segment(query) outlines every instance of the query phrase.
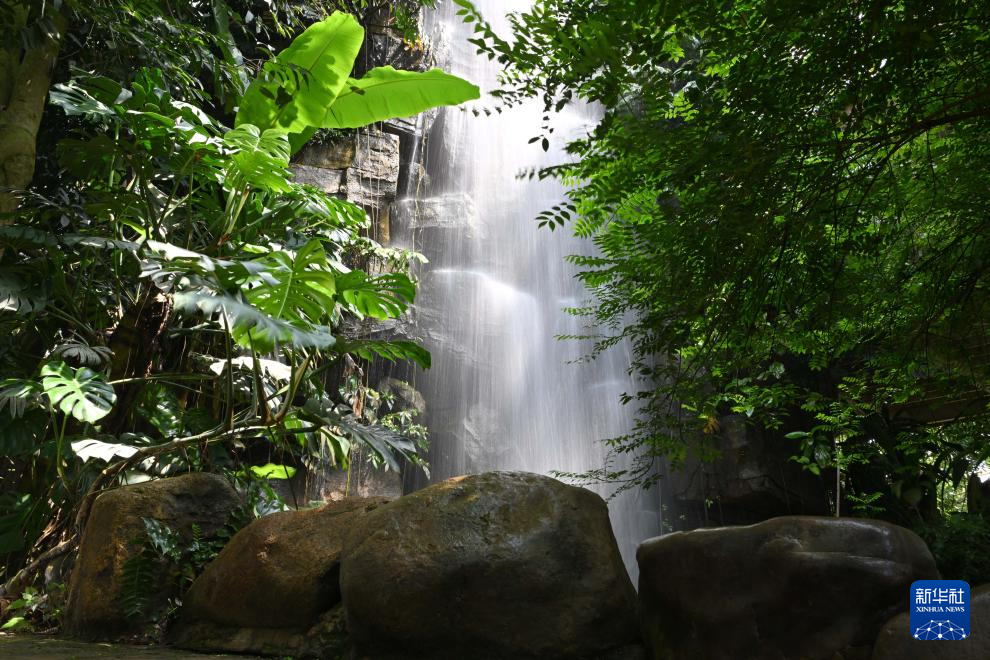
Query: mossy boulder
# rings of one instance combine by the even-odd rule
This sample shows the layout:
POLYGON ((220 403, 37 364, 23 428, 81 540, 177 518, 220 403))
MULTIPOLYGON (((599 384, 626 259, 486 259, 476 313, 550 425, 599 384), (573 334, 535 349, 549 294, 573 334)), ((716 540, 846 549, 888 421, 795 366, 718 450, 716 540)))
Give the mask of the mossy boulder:
MULTIPOLYGON (((126 486, 102 493, 95 500, 80 543, 80 548, 70 580, 63 630, 69 636, 94 640, 110 640, 141 631, 144 622, 128 618, 124 609, 125 583, 125 567, 130 559, 141 552, 145 531, 143 518, 155 519, 177 532, 187 540, 191 540, 195 524, 204 536, 212 535, 227 523, 231 515, 241 504, 241 498, 232 486, 220 476, 206 473, 191 473, 175 477, 126 486)), ((142 595, 160 606, 171 595, 170 585, 162 584, 142 595)))
POLYGON ((341 564, 341 593, 357 657, 379 659, 566 659, 635 656, 637 638, 634 591, 618 551, 604 500, 590 491, 535 474, 496 472, 450 479, 382 506, 357 520, 345 543, 341 564))
POLYGON ((361 519, 389 500, 382 498, 349 498, 315 509, 276 513, 254 521, 236 534, 218 556, 195 581, 185 597, 179 620, 170 632, 170 641, 183 648, 205 651, 225 651, 243 653, 273 653, 281 656, 335 658, 347 651, 347 636, 339 588, 340 559, 344 535, 361 519))
POLYGON ((776 518, 754 525, 679 532, 643 542, 636 553, 640 569, 639 589, 644 635, 654 658, 669 660, 688 659, 817 660, 868 657, 879 628, 898 610, 906 610, 911 582, 940 577, 928 548, 916 534, 904 528, 877 520, 793 516, 776 518))

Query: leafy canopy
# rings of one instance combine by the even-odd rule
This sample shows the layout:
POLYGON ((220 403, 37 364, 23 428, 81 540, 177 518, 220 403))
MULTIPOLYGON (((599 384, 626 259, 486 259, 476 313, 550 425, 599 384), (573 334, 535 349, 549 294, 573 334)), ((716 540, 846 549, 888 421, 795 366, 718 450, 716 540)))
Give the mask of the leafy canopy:
POLYGON ((512 36, 498 35, 467 0, 455 0, 475 29, 478 51, 505 64, 499 96, 508 105, 533 96, 544 101, 548 113, 578 101, 595 103, 602 116, 587 135, 567 145, 573 160, 539 173, 571 184, 570 200, 539 218, 551 228, 564 224, 596 245, 594 254, 572 257, 595 300, 577 311, 611 332, 600 338, 599 350, 626 340, 635 348, 634 370, 651 384, 628 398, 640 405, 640 421, 632 435, 612 440, 619 451, 646 450, 640 478, 648 479, 655 456, 683 460, 692 451, 709 458, 718 450, 717 416, 736 412, 767 428, 785 427, 806 464, 857 470, 862 483, 885 493, 884 506, 912 515, 933 496, 935 482, 957 481, 987 456, 990 442, 954 420, 985 413, 988 396, 988 271, 990 267, 990 197, 986 183, 990 154, 990 45, 986 2, 887 2, 546 0, 511 18, 512 36), (941 426, 935 436, 925 426, 936 420, 941 426))

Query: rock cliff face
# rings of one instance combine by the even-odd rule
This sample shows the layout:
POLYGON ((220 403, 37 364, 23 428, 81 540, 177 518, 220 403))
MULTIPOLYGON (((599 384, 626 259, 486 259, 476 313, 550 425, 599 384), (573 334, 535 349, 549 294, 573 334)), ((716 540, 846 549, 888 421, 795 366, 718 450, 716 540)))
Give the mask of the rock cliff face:
POLYGON ((796 442, 782 439, 781 434, 748 426, 743 415, 725 415, 718 419, 715 431, 721 455, 711 462, 687 461, 681 469, 669 472, 664 484, 666 500, 676 514, 676 520, 667 521, 676 529, 683 530, 712 526, 750 524, 778 516, 793 515, 827 515, 829 508, 823 481, 790 458, 797 452, 796 442))
POLYGON ((377 224, 378 239, 386 244, 389 240, 389 222, 388 211, 397 194, 400 168, 400 136, 374 128, 368 128, 346 134, 327 144, 310 144, 297 155, 292 166, 297 181, 313 185, 328 193, 361 206, 377 224))

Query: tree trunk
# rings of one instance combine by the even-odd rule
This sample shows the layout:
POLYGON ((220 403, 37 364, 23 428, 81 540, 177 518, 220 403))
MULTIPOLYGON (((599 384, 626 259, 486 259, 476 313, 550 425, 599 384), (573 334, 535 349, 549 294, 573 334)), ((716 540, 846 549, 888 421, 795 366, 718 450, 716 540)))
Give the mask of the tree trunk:
MULTIPOLYGON (((146 378, 151 372, 156 359, 160 357, 160 343, 170 317, 172 308, 171 298, 149 285, 134 304, 128 308, 112 333, 109 343, 113 356, 110 367, 110 380, 137 378, 146 378)), ((102 423, 102 429, 112 435, 128 430, 132 420, 133 408, 144 387, 143 381, 116 385, 117 401, 111 413, 102 423)))
MULTIPOLYGON (((0 189, 23 189, 29 185, 34 175, 37 137, 53 70, 67 22, 61 14, 56 13, 49 17, 56 29, 56 33, 34 48, 24 49, 18 32, 28 21, 27 5, 21 7, 22 20, 19 25, 12 26, 0 47, 0 189)), ((11 193, 0 190, 0 213, 15 210, 18 198, 11 193)))

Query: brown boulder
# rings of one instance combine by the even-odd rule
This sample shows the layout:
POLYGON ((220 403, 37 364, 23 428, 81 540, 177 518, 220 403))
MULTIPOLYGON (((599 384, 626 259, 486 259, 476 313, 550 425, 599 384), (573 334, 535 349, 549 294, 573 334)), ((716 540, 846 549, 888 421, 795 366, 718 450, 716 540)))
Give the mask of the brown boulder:
MULTIPOLYGON (((175 477, 126 486, 102 493, 96 498, 81 540, 78 556, 70 580, 63 630, 67 635, 89 639, 110 639, 138 631, 143 622, 128 620, 121 603, 124 592, 124 568, 128 561, 141 551, 140 543, 145 537, 144 517, 158 520, 191 541, 193 525, 197 525, 205 537, 211 535, 226 524, 231 514, 241 503, 241 498, 226 480, 216 474, 192 473, 175 477)), ((172 594, 166 584, 157 593, 145 595, 164 603, 172 594)))
POLYGON ((750 526, 707 529, 675 533, 643 542, 636 555, 640 568, 640 597, 644 635, 656 658, 761 659, 801 658, 807 660, 859 656, 868 651, 881 625, 899 610, 907 607, 908 588, 914 580, 939 578, 933 558, 922 540, 909 530, 881 521, 809 517, 780 517, 750 526))
POLYGON ((340 606, 339 565, 343 535, 361 518, 389 500, 382 498, 350 498, 315 509, 280 512, 256 520, 236 534, 218 556, 195 581, 186 595, 179 620, 170 633, 170 640, 180 647, 198 650, 286 654, 296 656, 330 657, 343 652, 346 645, 344 618, 340 606))
POLYGON ((447 480, 378 508, 359 520, 346 542, 341 563, 341 588, 349 627, 358 657, 380 659, 535 659, 621 657, 635 652, 635 594, 616 546, 604 501, 592 492, 535 474, 495 472, 447 480))
POLYGON ((910 614, 905 612, 893 618, 884 625, 877 638, 872 660, 987 660, 990 656, 990 584, 971 589, 970 600, 970 630, 966 639, 948 642, 934 641, 923 641, 914 639, 910 630, 910 614))

